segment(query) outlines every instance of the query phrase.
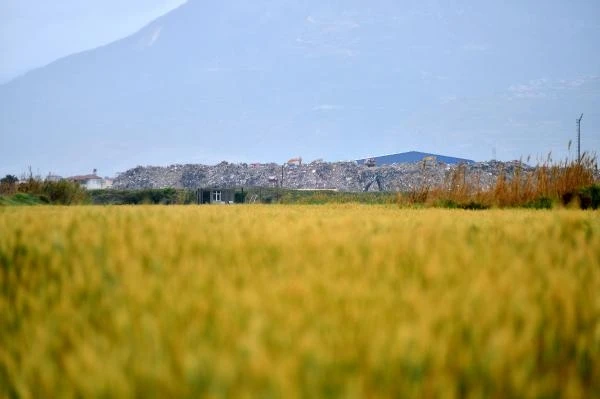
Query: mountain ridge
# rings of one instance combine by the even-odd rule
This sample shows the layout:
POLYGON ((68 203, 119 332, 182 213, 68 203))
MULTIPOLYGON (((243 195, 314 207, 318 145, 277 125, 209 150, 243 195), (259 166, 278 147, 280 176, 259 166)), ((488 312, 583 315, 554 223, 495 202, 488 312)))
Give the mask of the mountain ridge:
MULTIPOLYGON (((282 4, 267 1, 229 8, 216 3, 189 1, 167 14, 149 23, 135 33, 112 43, 65 57, 0 86, 0 128, 9 133, 6 143, 17 150, 4 158, 13 162, 1 166, 14 168, 28 158, 40 158, 52 171, 64 168, 63 158, 100 146, 104 151, 90 153, 88 158, 76 155, 68 163, 86 171, 91 166, 106 170, 124 170, 128 165, 145 162, 214 161, 222 159, 253 160, 286 159, 290 154, 301 153, 316 157, 349 158, 342 151, 330 153, 354 128, 337 113, 335 104, 341 97, 350 98, 354 80, 369 65, 337 52, 331 43, 343 42, 349 27, 332 25, 324 29, 333 31, 321 36, 321 25, 299 1, 282 4), (52 147, 56 141, 63 144, 55 154, 45 154, 43 149, 52 147)), ((364 116, 350 116, 355 125, 367 127, 370 121, 364 116)))
MULTIPOLYGON (((389 154, 404 148, 419 148, 428 153, 452 154, 460 158, 481 159, 497 151, 501 160, 547 152, 548 143, 568 143, 567 124, 556 117, 557 112, 568 113, 583 104, 581 92, 597 93, 598 78, 567 75, 564 84, 558 78, 528 82, 542 67, 531 58, 511 56, 500 41, 496 49, 473 42, 473 33, 484 32, 498 39, 507 33, 505 25, 483 6, 459 15, 452 6, 411 1, 401 4, 385 1, 369 4, 356 0, 338 2, 262 0, 250 3, 239 0, 216 2, 191 0, 118 41, 66 57, 0 87, 0 130, 4 139, 0 155, 0 172, 17 173, 31 166, 65 175, 95 168, 111 174, 137 164, 214 163, 225 159, 237 162, 282 162, 300 154, 306 159, 354 159, 367 154, 389 154), (506 75, 524 62, 532 63, 531 70, 506 75), (477 19, 487 24, 474 29, 467 22, 477 19)), ((537 48, 537 38, 523 38, 524 47, 537 48)), ((508 7, 496 5, 497 13, 515 13, 508 7)), ((585 105, 592 107, 598 101, 595 93, 585 105)), ((588 123, 594 123, 594 114, 586 112, 588 123)))

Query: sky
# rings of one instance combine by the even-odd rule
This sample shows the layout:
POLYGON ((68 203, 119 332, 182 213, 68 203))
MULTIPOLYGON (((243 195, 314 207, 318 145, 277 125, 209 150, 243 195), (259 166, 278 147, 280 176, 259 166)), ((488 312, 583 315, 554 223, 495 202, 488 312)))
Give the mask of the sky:
MULTIPOLYGON (((266 136, 253 136, 269 154, 284 154, 273 160, 254 152, 244 154, 228 152, 227 148, 190 146, 185 129, 171 134, 178 139, 167 146, 150 147, 135 153, 122 143, 135 142, 134 138, 107 144, 103 152, 112 159, 93 163, 109 175, 139 164, 160 164, 192 162, 283 161, 284 157, 301 155, 308 159, 350 159, 411 150, 440 153, 479 161, 494 158, 502 160, 523 159, 535 163, 552 153, 556 159, 574 155, 576 127, 575 119, 583 112, 582 150, 600 153, 600 0, 506 0, 501 2, 458 0, 425 0, 400 2, 393 0, 306 0, 294 21, 285 21, 287 0, 258 0, 254 3, 237 0, 197 1, 210 17, 212 10, 240 19, 257 3, 271 10, 258 17, 262 22, 282 17, 282 24, 272 24, 274 37, 288 35, 293 51, 302 51, 305 57, 337 65, 359 65, 364 74, 358 82, 351 76, 329 76, 318 71, 297 84, 298 91, 318 89, 304 96, 312 102, 295 101, 288 93, 281 93, 281 104, 294 104, 293 116, 270 120, 256 113, 251 104, 237 104, 234 99, 223 99, 235 112, 212 129, 223 129, 223 134, 255 128, 266 136), (288 131, 301 133, 305 139, 294 143, 296 152, 281 151, 269 137, 288 131), (349 119, 355 125, 352 133, 347 130, 349 119)), ((138 30, 154 19, 182 4, 184 0, 79 1, 3 0, 0 5, 0 83, 64 56, 112 42, 138 30)), ((238 76, 268 71, 273 60, 253 60, 254 64, 237 65, 215 58, 197 73, 238 76)), ((157 25, 147 32, 144 46, 157 47, 166 42, 177 50, 177 27, 157 25)), ((19 160, 4 167, 0 161, 0 174, 22 166, 19 160)), ((65 175, 78 173, 63 166, 51 169, 65 175)), ((250 34, 247 40, 248 48, 261 47, 250 34)), ((232 25, 231 37, 246 34, 232 25)))
POLYGON ((34 68, 40 67, 65 56, 104 45, 133 33, 155 18, 164 14, 182 4, 185 0, 61 0, 54 1, 36 0, 1 0, 0 8, 0 83, 5 82, 34 68))

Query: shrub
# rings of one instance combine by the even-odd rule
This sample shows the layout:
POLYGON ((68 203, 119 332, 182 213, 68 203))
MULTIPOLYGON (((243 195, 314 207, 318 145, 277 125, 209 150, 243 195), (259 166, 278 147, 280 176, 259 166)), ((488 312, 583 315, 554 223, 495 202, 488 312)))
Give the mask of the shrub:
POLYGON ((88 194, 81 186, 76 183, 65 180, 62 180, 57 182, 53 182, 47 181, 42 184, 40 197, 47 197, 48 203, 66 205, 87 203, 89 199, 88 194))
POLYGON ((125 205, 154 204, 168 205, 175 204, 190 204, 195 202, 195 193, 192 191, 169 188, 163 189, 127 190, 94 190, 90 192, 92 203, 100 205, 125 205))
POLYGON ((553 200, 547 197, 540 197, 530 202, 529 202, 524 205, 525 208, 538 209, 552 209, 553 207, 553 200))
POLYGON ((53 204, 68 205, 85 203, 89 201, 88 193, 76 183, 64 180, 56 182, 44 182, 31 178, 21 183, 14 186, 12 190, 7 190, 5 186, 1 192, 9 195, 9 200, 5 200, 4 203, 15 204, 53 204))
POLYGON ((570 206, 577 207, 583 209, 598 209, 600 202, 600 185, 592 185, 578 190, 572 191, 567 192, 562 195, 561 199, 564 206, 570 206))
POLYGON ((586 197, 589 201, 589 207, 584 209, 592 208, 593 209, 598 209, 600 206, 600 184, 596 184, 588 187, 581 190, 581 195, 586 197))
POLYGON ((462 203, 457 202, 453 200, 447 199, 437 201, 434 205, 437 207, 452 209, 478 210, 490 209, 490 206, 479 202, 474 201, 470 201, 462 203))

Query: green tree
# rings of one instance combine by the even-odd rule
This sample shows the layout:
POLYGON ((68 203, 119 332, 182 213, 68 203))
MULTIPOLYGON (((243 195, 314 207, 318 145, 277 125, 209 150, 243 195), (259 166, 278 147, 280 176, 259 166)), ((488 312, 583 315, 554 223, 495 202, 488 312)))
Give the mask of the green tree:
POLYGON ((0 183, 3 184, 12 185, 16 184, 19 180, 16 176, 8 174, 6 176, 0 179, 0 183))
POLYGON ((17 177, 13 175, 7 174, 6 176, 0 179, 0 194, 14 194, 16 190, 16 183, 18 182, 18 178, 17 177))

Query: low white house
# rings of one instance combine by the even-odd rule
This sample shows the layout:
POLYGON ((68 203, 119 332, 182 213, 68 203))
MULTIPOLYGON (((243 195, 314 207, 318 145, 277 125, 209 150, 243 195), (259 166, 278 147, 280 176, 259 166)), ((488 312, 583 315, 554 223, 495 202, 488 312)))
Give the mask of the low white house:
POLYGON ((77 183, 82 187, 88 190, 100 189, 104 188, 104 179, 96 175, 96 169, 94 169, 93 174, 85 175, 80 175, 71 177, 68 179, 77 183))

